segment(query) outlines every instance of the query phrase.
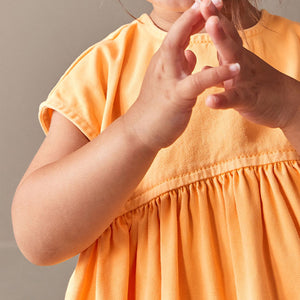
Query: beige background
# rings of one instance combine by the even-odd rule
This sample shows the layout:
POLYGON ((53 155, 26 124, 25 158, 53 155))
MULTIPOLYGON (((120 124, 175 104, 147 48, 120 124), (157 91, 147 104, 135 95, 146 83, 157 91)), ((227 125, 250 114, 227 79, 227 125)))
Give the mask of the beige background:
MULTIPOLYGON (((0 84, 1 108, 0 112, 1 144, 0 151, 1 171, 0 248, 0 298, 9 300, 63 299, 68 280, 76 262, 76 257, 59 265, 48 267, 40 267, 30 264, 20 253, 14 241, 11 224, 10 213, 10 208, 15 188, 33 157, 44 137, 37 118, 38 107, 67 68, 81 52, 104 37, 109 33, 121 25, 131 21, 130 17, 123 11, 116 0, 60 0, 44 1, 38 0, 16 1, 3 0, 0 15, 0 84)), ((280 5, 278 0, 266 0, 262 6, 272 12, 296 21, 300 22, 300 4, 298 0, 286 0, 280 5)), ((143 0, 123 0, 123 2, 136 17, 144 11, 150 11, 150 6, 143 0)))

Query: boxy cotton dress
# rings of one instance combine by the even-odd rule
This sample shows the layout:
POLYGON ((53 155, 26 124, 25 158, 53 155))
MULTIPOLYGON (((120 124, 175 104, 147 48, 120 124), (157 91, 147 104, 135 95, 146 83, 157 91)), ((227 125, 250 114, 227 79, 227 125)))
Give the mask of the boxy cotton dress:
MULTIPOLYGON (((299 157, 280 129, 273 129, 251 123, 232 110, 212 110, 205 106, 204 100, 208 94, 223 91, 218 87, 211 87, 199 96, 186 130, 171 146, 160 150, 147 173, 125 204, 122 210, 93 244, 80 254, 77 265, 70 279, 66 294, 66 300, 121 300, 129 299, 150 300, 161 299, 168 300, 189 299, 202 300, 300 300, 300 174, 299 157)), ((47 135, 53 110, 58 111, 77 126, 92 141, 116 119, 125 113, 137 98, 150 59, 160 46, 166 34, 155 26, 148 15, 144 14, 137 20, 120 28, 82 53, 60 79, 40 108, 40 122, 47 135)), ((263 11, 259 23, 245 31, 244 46, 278 70, 300 81, 300 24, 263 11)), ((218 66, 216 49, 207 33, 193 35, 188 48, 197 55, 196 73, 205 65, 218 66)))

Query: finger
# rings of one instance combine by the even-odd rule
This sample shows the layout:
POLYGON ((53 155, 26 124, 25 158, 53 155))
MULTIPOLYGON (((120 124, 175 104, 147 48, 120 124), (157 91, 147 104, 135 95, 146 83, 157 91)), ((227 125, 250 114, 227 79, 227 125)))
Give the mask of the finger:
POLYGON ((190 37, 193 32, 197 27, 197 30, 202 27, 203 28, 205 23, 200 10, 200 4, 196 1, 195 4, 181 15, 172 26, 162 44, 161 49, 163 49, 163 54, 165 59, 173 61, 178 57, 179 52, 183 53, 189 42, 190 37))
MULTIPOLYGON (((223 82, 216 84, 215 87, 219 87, 224 88, 224 82, 223 82)), ((214 67, 208 66, 204 66, 201 70, 201 71, 213 68, 214 67)))
POLYGON ((231 63, 239 60, 242 53, 242 49, 241 45, 237 43, 229 36, 225 33, 220 22, 219 18, 216 16, 210 16, 206 23, 206 30, 209 34, 212 40, 223 63, 231 63))
MULTIPOLYGON (((216 1, 219 3, 215 4, 214 5, 214 9, 215 7, 218 11, 222 11, 221 10, 223 6, 223 4, 222 0, 214 0, 212 1, 216 1)), ((194 29, 192 33, 193 34, 195 34, 200 32, 204 26, 203 24, 199 24, 201 25, 198 27, 194 27, 194 29)), ((203 0, 200 0, 201 1, 200 4, 200 9, 202 4, 201 4, 203 0)), ((206 21, 206 18, 203 17, 204 20, 206 21)), ((196 0, 198 1, 200 1, 198 0, 196 0)), ((203 16, 203 14, 201 15, 203 16)), ((201 9, 200 10, 201 12, 201 9)))
POLYGON ((232 22, 228 20, 225 16, 220 13, 218 17, 219 17, 221 25, 221 26, 226 34, 228 35, 241 47, 243 46, 243 42, 238 32, 238 31, 232 22))
POLYGON ((205 20, 207 20, 210 16, 214 15, 219 16, 219 11, 218 9, 211 0, 203 0, 201 1, 200 10, 205 20))
POLYGON ((216 2, 216 0, 212 0, 212 1, 208 0, 204 0, 201 2, 200 9, 202 14, 205 20, 212 16, 218 16, 220 20, 222 26, 225 33, 230 36, 233 40, 242 45, 242 41, 238 32, 232 22, 229 21, 220 11, 219 7, 217 7, 215 3, 212 2, 216 2))
POLYGON ((186 47, 186 43, 189 39, 190 35, 193 30, 193 28, 201 26, 201 23, 204 27, 204 20, 201 13, 200 8, 200 4, 197 0, 193 6, 182 14, 171 27, 163 43, 167 45, 172 45, 172 48, 181 48, 186 47))
POLYGON ((243 100, 242 94, 240 89, 237 89, 233 88, 222 93, 210 95, 207 98, 205 102, 208 107, 215 109, 223 109, 234 108, 238 108, 242 106, 242 98, 243 100))
POLYGON ((180 81, 176 88, 178 89, 178 93, 185 99, 194 99, 206 89, 210 87, 215 86, 228 79, 233 78, 239 73, 240 69, 239 64, 231 64, 229 65, 225 65, 213 68, 206 68, 202 71, 198 73, 191 75, 180 81))
POLYGON ((190 50, 185 50, 185 52, 184 52, 187 63, 187 67, 186 74, 190 75, 194 69, 197 61, 196 55, 190 50))

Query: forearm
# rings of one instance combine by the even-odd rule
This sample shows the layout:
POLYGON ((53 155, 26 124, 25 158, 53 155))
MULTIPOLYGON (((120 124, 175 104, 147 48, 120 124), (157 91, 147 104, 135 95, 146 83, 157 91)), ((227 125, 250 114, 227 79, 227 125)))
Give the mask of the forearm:
POLYGON ((15 235, 20 248, 27 258, 37 264, 53 264, 69 258, 84 250, 96 240, 118 214, 127 199, 144 176, 156 155, 156 153, 147 149, 125 130, 122 118, 119 118, 100 135, 92 141, 81 148, 60 160, 40 168, 27 177, 17 189, 13 204, 13 215, 15 235))

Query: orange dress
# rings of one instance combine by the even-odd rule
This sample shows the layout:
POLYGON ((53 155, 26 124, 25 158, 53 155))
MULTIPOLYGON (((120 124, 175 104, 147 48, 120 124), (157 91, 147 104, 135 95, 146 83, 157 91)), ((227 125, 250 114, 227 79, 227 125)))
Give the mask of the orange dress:
MULTIPOLYGON (((91 246, 80 254, 78 262, 70 280, 66 294, 66 300, 114 299, 167 300, 185 299, 206 300, 300 300, 300 172, 299 157, 280 129, 273 129, 250 123, 233 110, 212 110, 205 106, 204 101, 207 94, 222 91, 217 87, 212 87, 199 96, 186 131, 170 147, 161 149, 147 173, 126 203, 122 211, 91 246)), ((137 97, 149 61, 167 34, 156 27, 145 13, 137 20, 120 28, 102 41, 92 46, 76 59, 41 105, 39 115, 43 129, 48 132, 53 110, 57 110, 72 122, 91 140, 97 136, 117 118, 125 113, 137 97)), ((269 13, 263 9, 261 20, 254 26, 245 31, 244 46, 283 73, 300 80, 300 24, 269 13)), ((195 72, 201 70, 204 65, 218 66, 216 50, 208 34, 197 34, 192 36, 188 47, 198 56, 195 72)))

